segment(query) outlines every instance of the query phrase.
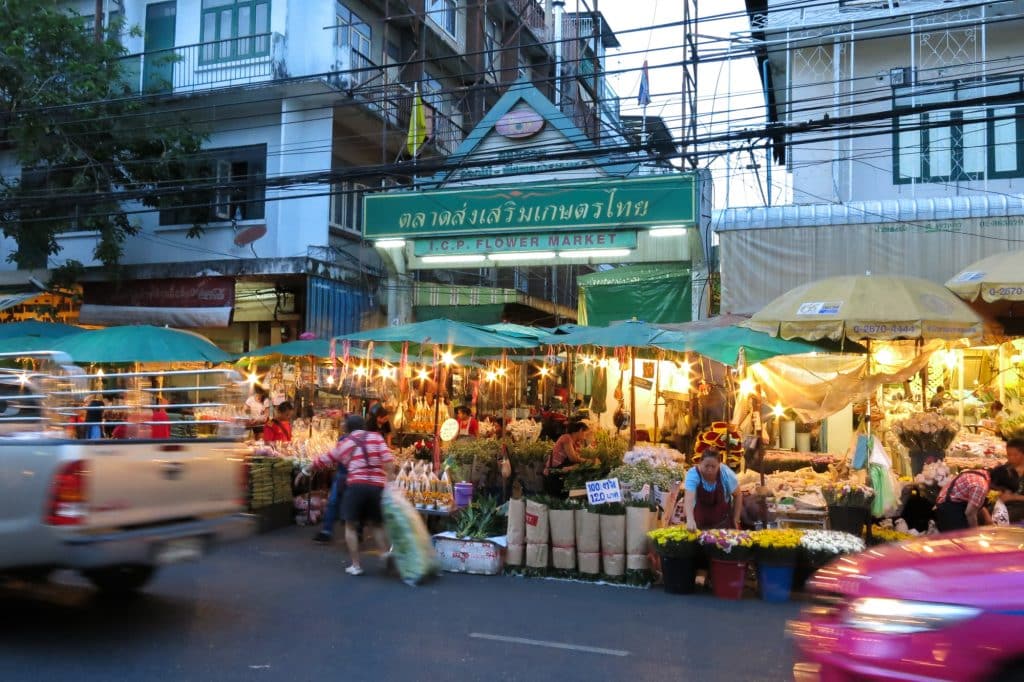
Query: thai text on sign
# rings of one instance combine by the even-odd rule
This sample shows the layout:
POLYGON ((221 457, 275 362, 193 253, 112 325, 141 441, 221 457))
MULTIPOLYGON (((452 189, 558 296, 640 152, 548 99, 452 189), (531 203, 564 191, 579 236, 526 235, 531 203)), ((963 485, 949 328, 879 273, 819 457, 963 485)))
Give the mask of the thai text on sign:
POLYGON ((586 487, 588 498, 588 502, 593 505, 622 502, 622 497, 619 482, 617 478, 613 478, 587 482, 586 487))

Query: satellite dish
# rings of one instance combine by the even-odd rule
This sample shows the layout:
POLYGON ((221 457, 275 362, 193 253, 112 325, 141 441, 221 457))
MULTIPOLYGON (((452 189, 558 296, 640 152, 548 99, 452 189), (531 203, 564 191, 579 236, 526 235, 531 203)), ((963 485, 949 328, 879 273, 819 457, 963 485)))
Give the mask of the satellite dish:
POLYGON ((459 424, 457 420, 449 418, 442 423, 439 430, 439 436, 443 442, 449 442, 453 440, 458 436, 459 430, 459 424))
POLYGON ((236 229, 233 242, 237 246, 245 246, 261 238, 266 234, 267 230, 266 225, 248 225, 236 229))

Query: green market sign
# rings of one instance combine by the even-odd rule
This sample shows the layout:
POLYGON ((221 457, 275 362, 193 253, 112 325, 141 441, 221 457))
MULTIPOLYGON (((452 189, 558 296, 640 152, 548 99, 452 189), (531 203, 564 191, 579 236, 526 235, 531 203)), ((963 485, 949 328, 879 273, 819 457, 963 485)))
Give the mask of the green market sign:
POLYGON ((596 181, 554 182, 505 186, 490 185, 468 189, 370 194, 364 197, 364 237, 371 239, 395 238, 416 239, 426 237, 545 231, 552 230, 581 232, 666 225, 691 226, 695 224, 698 200, 696 175, 690 172, 628 179, 604 179, 596 181))
POLYGON ((591 232, 515 233, 476 236, 464 235, 437 238, 417 239, 413 246, 415 256, 479 254, 488 254, 508 252, 546 252, 562 250, 576 250, 637 248, 637 236, 635 231, 589 231, 591 232))

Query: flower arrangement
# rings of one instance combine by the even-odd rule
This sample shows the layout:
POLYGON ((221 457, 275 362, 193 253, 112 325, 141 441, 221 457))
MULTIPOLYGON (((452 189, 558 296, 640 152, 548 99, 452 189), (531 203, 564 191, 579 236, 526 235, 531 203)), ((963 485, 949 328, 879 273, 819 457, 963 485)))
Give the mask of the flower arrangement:
POLYGON ((871 538, 876 544, 885 543, 898 543, 913 539, 917 536, 908 532, 902 532, 893 528, 888 528, 877 525, 873 525, 871 531, 871 538))
POLYGON ((946 462, 940 461, 931 463, 925 464, 920 474, 915 477, 915 481, 929 487, 937 487, 942 488, 950 478, 950 469, 946 462))
POLYGON ((698 539, 699 544, 706 548, 713 557, 739 561, 748 561, 754 543, 753 536, 750 532, 725 529, 703 530, 698 539))
POLYGON ((1002 421, 999 425, 999 432, 1005 440, 1009 440, 1015 438, 1024 437, 1024 413, 1019 414, 1008 418, 1002 421))
POLYGON ((864 551, 866 543, 860 538, 845 532, 826 530, 808 530, 803 533, 799 545, 805 550, 813 554, 825 554, 833 556, 856 553, 864 551))
POLYGON ((677 557, 690 557, 698 550, 701 531, 689 531, 685 526, 677 525, 650 531, 648 536, 654 544, 658 552, 664 556, 677 557))
POLYGON ((638 444, 623 455, 623 464, 630 465, 646 464, 652 467, 670 467, 685 461, 685 457, 677 450, 665 446, 646 443, 648 444, 638 444))
POLYGON ((757 559, 763 563, 791 564, 795 563, 804 531, 793 529, 767 529, 752 532, 753 546, 757 559))
POLYGON ((639 493, 645 484, 650 486, 652 495, 655 487, 666 492, 685 477, 685 467, 679 464, 663 465, 653 465, 643 460, 634 464, 625 464, 612 470, 607 476, 611 478, 617 478, 621 485, 628 486, 631 493, 635 495, 639 493))
POLYGON ((874 495, 874 490, 868 486, 847 482, 828 483, 822 486, 821 492, 828 506, 869 507, 874 495))
POLYGON ((929 412, 923 412, 914 414, 893 424, 893 430, 901 443, 911 451, 926 452, 943 452, 950 446, 959 430, 959 426, 956 421, 941 415, 929 412))
POLYGON ((699 433, 695 447, 695 462, 708 449, 713 447, 719 450, 725 458, 725 463, 731 467, 738 466, 743 457, 742 437, 739 432, 731 428, 728 422, 718 421, 712 423, 710 429, 699 433))
POLYGON ((542 424, 531 419, 520 419, 511 422, 508 426, 507 432, 515 442, 533 442, 539 439, 542 428, 542 424))

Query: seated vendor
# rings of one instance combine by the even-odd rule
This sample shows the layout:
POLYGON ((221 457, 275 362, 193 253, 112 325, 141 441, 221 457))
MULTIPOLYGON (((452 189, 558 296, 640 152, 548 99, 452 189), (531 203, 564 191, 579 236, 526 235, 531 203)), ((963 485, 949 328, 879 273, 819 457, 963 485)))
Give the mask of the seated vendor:
POLYGON ((686 523, 689 530, 725 528, 738 528, 742 509, 742 493, 738 490, 739 484, 735 473, 727 467, 722 465, 719 450, 709 447, 701 456, 700 462, 688 471, 684 479, 686 523))
POLYGON ((991 489, 1000 493, 1000 498, 1006 506, 1009 514, 1009 521, 1014 524, 1024 522, 1024 438, 1012 438, 1006 444, 1007 463, 990 470, 991 489))
POLYGON ((474 437, 478 436, 479 426, 477 419, 472 416, 471 410, 468 406, 462 405, 455 409, 457 419, 459 426, 459 437, 474 437))
POLYGON ((263 433, 263 439, 266 443, 275 441, 286 442, 292 441, 292 428, 291 421, 294 410, 291 402, 285 401, 277 405, 275 417, 266 423, 263 433))

